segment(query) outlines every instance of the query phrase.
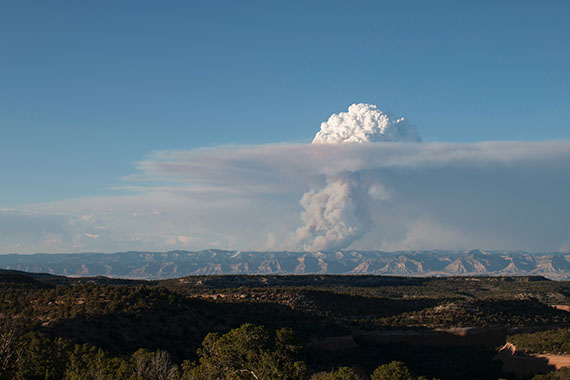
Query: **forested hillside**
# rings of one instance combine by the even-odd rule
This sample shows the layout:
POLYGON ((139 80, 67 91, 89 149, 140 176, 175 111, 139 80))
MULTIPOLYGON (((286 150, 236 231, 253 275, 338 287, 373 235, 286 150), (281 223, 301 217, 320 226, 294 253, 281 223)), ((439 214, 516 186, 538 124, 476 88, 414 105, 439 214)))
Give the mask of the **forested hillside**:
POLYGON ((138 281, 103 278, 72 278, 2 270, 0 274, 0 318, 2 325, 2 344, 0 362, 3 378, 26 379, 220 379, 389 379, 385 373, 402 371, 418 378, 459 379, 515 379, 514 375, 503 371, 501 362, 493 359, 508 334, 570 327, 570 313, 551 305, 570 305, 570 283, 551 281, 541 277, 471 277, 423 278, 372 276, 198 276, 159 281, 138 281))

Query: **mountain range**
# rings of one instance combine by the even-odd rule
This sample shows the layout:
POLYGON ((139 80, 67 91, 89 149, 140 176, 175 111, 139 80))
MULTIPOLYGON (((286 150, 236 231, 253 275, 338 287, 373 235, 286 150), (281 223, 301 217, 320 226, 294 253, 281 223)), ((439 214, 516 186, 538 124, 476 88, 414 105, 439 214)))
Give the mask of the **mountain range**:
POLYGON ((137 279, 162 279, 193 275, 256 274, 366 274, 416 276, 465 276, 484 275, 493 276, 538 275, 557 280, 570 279, 570 253, 528 253, 520 251, 485 251, 481 250, 463 251, 404 251, 394 252, 349 250, 324 252, 288 252, 230 251, 222 250, 178 251, 164 252, 75 253, 65 254, 12 254, 0 255, 0 268, 32 272, 71 276, 101 276, 137 279))

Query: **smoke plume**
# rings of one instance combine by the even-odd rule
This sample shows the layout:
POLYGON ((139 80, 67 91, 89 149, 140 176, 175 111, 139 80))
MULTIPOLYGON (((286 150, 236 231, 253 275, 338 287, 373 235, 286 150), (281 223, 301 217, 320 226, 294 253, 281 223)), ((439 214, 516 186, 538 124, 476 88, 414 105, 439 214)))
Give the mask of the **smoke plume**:
MULTIPOLYGON (((330 250, 346 248, 365 233, 370 227, 370 218, 367 212, 367 204, 371 201, 369 185, 364 184, 356 172, 347 172, 334 178, 327 178, 327 185, 320 189, 312 189, 304 194, 300 202, 304 210, 300 215, 304 225, 296 230, 296 236, 297 244, 306 250, 330 250)), ((415 127, 407 122, 404 118, 393 118, 379 109, 374 105, 362 103, 351 105, 346 112, 331 115, 327 122, 323 122, 312 143, 323 144, 390 142, 421 142, 420 138, 415 127)))
POLYGON ((296 230, 297 241, 301 244, 303 249, 311 251, 341 249, 350 245, 354 240, 358 238, 368 229, 369 220, 364 207, 366 195, 360 193, 362 189, 359 178, 355 175, 347 174, 336 179, 330 180, 326 186, 319 190, 312 190, 304 194, 300 202, 304 209, 301 215, 304 225, 296 230))
POLYGON ((338 114, 334 114, 325 122, 321 123, 321 128, 313 140, 313 144, 361 143, 374 142, 420 142, 421 138, 418 134, 416 127, 407 122, 403 117, 397 118, 392 117, 371 104, 360 103, 351 105, 348 109, 348 112, 342 112, 338 114))

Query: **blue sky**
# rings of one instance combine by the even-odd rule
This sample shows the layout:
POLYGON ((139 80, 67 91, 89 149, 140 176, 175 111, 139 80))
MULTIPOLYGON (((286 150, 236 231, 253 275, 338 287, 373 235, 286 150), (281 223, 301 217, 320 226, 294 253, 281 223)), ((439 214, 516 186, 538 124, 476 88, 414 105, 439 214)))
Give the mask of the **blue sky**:
POLYGON ((1 84, 0 101, 0 153, 2 177, 1 198, 8 205, 105 192, 120 176, 130 174, 133 164, 155 149, 180 149, 229 143, 256 143, 310 140, 322 120, 356 102, 368 102, 406 117, 421 128, 425 140, 454 141, 570 139, 570 48, 570 5, 567 1, 397 2, 342 2, 338 1, 286 2, 171 2, 167 4, 145 1, 62 2, 10 1, 0 5, 1 84))
POLYGON ((185 150, 229 144, 308 143, 331 114, 345 111, 350 104, 364 102, 405 117, 418 128, 424 142, 537 141, 570 139, 570 3, 566 1, 432 1, 324 1, 250 2, 220 1, 198 2, 102 1, 93 3, 69 1, 5 1, 0 6, 0 172, 0 208, 29 211, 52 207, 54 202, 124 194, 124 178, 138 172, 137 163, 155 157, 153 152, 185 150))

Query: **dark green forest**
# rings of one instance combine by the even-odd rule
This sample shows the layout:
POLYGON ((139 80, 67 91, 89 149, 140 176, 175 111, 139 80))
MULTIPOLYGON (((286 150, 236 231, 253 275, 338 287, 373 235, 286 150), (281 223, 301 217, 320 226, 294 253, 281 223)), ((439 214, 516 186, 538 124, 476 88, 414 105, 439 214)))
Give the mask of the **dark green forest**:
POLYGON ((526 352, 537 353, 570 354, 570 328, 562 328, 558 329, 555 329, 530 333, 522 333, 509 336, 509 341, 516 345, 517 349, 526 352))
POLYGON ((158 281, 140 281, 104 278, 73 278, 2 270, 0 274, 0 379, 216 379, 494 379, 568 379, 568 371, 551 368, 522 376, 503 370, 503 363, 496 358, 498 349, 507 341, 517 345, 517 354, 526 355, 546 352, 568 354, 570 313, 552 305, 570 305, 570 283, 553 281, 540 277, 478 277, 422 278, 380 276, 313 275, 293 276, 198 276, 158 281))

